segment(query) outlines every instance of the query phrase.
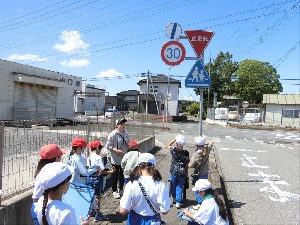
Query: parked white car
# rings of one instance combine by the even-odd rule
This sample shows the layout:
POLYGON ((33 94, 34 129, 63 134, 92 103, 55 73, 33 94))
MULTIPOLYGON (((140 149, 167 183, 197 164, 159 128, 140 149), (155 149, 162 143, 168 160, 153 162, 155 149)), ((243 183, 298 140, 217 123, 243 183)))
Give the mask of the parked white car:
POLYGON ((246 114, 243 119, 243 122, 248 122, 257 123, 261 121, 260 114, 261 113, 246 113, 246 114))
POLYGON ((108 109, 105 113, 105 118, 112 118, 110 117, 115 116, 119 114, 119 111, 115 109, 108 109))

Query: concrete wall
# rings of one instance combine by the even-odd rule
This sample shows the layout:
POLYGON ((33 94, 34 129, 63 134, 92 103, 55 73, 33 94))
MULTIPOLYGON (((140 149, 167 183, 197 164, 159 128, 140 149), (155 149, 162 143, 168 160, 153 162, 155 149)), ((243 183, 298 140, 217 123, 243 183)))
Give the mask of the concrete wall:
POLYGON ((0 224, 3 225, 17 224, 32 225, 33 223, 30 211, 32 203, 32 190, 28 190, 10 199, 3 202, 1 202, 0 213, 0 224))
POLYGON ((145 138, 145 139, 139 142, 138 143, 140 152, 143 153, 148 152, 154 148, 155 146, 155 137, 153 136, 151 137, 145 138))
MULTIPOLYGON (((0 225, 13 224, 20 224, 25 225, 29 224, 32 225, 33 223, 31 217, 30 209, 31 209, 32 200, 31 196, 32 194, 32 190, 28 190, 8 200, 1 202, 0 213, 0 225)), ((153 136, 151 137, 145 138, 145 139, 139 142, 138 141, 140 151, 143 153, 147 152, 151 150, 155 147, 155 137, 153 136)))

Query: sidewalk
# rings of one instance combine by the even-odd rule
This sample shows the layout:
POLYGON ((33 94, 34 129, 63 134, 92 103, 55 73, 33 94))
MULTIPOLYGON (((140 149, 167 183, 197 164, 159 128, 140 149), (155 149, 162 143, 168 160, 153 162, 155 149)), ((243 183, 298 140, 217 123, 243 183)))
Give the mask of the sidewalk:
MULTIPOLYGON (((99 224, 126 224, 127 216, 123 216, 118 213, 119 209, 119 200, 114 199, 112 195, 111 190, 107 190, 106 195, 102 198, 101 207, 101 211, 108 215, 108 220, 99 222, 93 222, 93 218, 90 220, 92 225, 99 224)), ((156 141, 156 146, 151 152, 156 156, 157 162, 157 168, 160 172, 164 181, 167 182, 170 176, 169 170, 171 158, 171 156, 162 144, 156 141)), ((177 217, 177 213, 181 211, 185 208, 197 204, 194 194, 191 189, 193 187, 190 183, 190 187, 186 191, 186 198, 183 203, 182 209, 176 209, 175 205, 171 205, 170 212, 166 215, 162 216, 162 219, 168 224, 180 225, 180 224, 184 225, 188 223, 185 221, 180 221, 177 217)), ((224 200, 222 187, 219 175, 217 170, 217 166, 216 161, 214 155, 214 150, 210 154, 210 169, 211 173, 210 175, 210 179, 213 185, 213 188, 217 190, 221 198, 224 200)), ((194 151, 194 147, 187 146, 185 149, 189 151, 190 157, 194 151)), ((193 169, 190 169, 189 176, 193 171, 193 169)))

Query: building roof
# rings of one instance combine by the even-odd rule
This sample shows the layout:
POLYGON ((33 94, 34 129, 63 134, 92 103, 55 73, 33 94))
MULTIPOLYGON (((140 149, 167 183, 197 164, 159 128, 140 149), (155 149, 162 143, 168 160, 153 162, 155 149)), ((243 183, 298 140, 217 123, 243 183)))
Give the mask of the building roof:
POLYGON ((136 90, 129 90, 127 91, 123 91, 119 93, 116 94, 118 95, 122 95, 131 96, 135 96, 139 94, 140 94, 140 92, 136 90))
POLYGON ((282 105, 286 104, 291 105, 296 104, 300 104, 300 94, 263 94, 263 103, 268 104, 278 104, 282 105))
MULTIPOLYGON (((149 83, 168 83, 168 76, 167 76, 163 74, 159 74, 155 76, 151 76, 149 80, 149 83)), ((181 81, 179 80, 174 79, 170 77, 169 78, 169 83, 175 83, 179 84, 179 89, 181 86, 181 81)), ((141 85, 143 83, 147 83, 147 78, 141 80, 136 84, 141 85)))

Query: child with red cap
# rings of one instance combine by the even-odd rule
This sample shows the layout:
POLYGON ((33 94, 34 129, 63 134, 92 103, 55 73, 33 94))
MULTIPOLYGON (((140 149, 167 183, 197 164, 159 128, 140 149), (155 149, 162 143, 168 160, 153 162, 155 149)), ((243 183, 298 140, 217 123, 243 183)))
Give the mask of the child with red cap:
POLYGON ((111 174, 115 172, 115 168, 113 166, 112 170, 108 170, 110 171, 105 170, 103 158, 99 155, 102 148, 101 142, 97 140, 93 140, 89 145, 89 146, 91 150, 91 154, 88 159, 87 161, 87 165, 88 165, 90 169, 96 168, 99 176, 95 177, 92 177, 95 188, 94 196, 96 197, 97 207, 96 207, 89 212, 90 217, 91 216, 95 216, 94 221, 97 222, 106 219, 106 215, 101 213, 100 210, 100 199, 102 187, 103 181, 102 183, 103 176, 99 174, 111 174))
POLYGON ((124 177, 124 183, 125 185, 129 182, 130 178, 129 173, 133 170, 136 165, 137 160, 140 154, 139 151, 138 145, 136 141, 130 141, 128 144, 128 151, 124 156, 121 162, 121 167, 123 171, 124 177))
MULTIPOLYGON (((65 150, 59 148, 59 146, 55 144, 47 144, 40 149, 40 158, 34 177, 35 179, 39 173, 44 166, 50 163, 56 162, 60 162, 61 160, 62 155, 65 154, 65 150)), ((33 220, 34 220, 34 224, 38 224, 37 218, 35 212, 34 214, 34 209, 35 207, 34 202, 37 202, 39 198, 43 195, 43 191, 44 191, 41 184, 36 179, 32 197, 33 203, 31 208, 31 212, 33 220)))
POLYGON ((74 168, 74 172, 72 175, 71 182, 86 184, 86 177, 91 175, 92 174, 97 172, 97 168, 94 168, 87 170, 84 163, 84 159, 82 155, 87 147, 87 143, 85 139, 78 137, 80 138, 75 138, 72 142, 72 150, 74 154, 72 155, 67 163, 67 165, 71 166, 74 168))

